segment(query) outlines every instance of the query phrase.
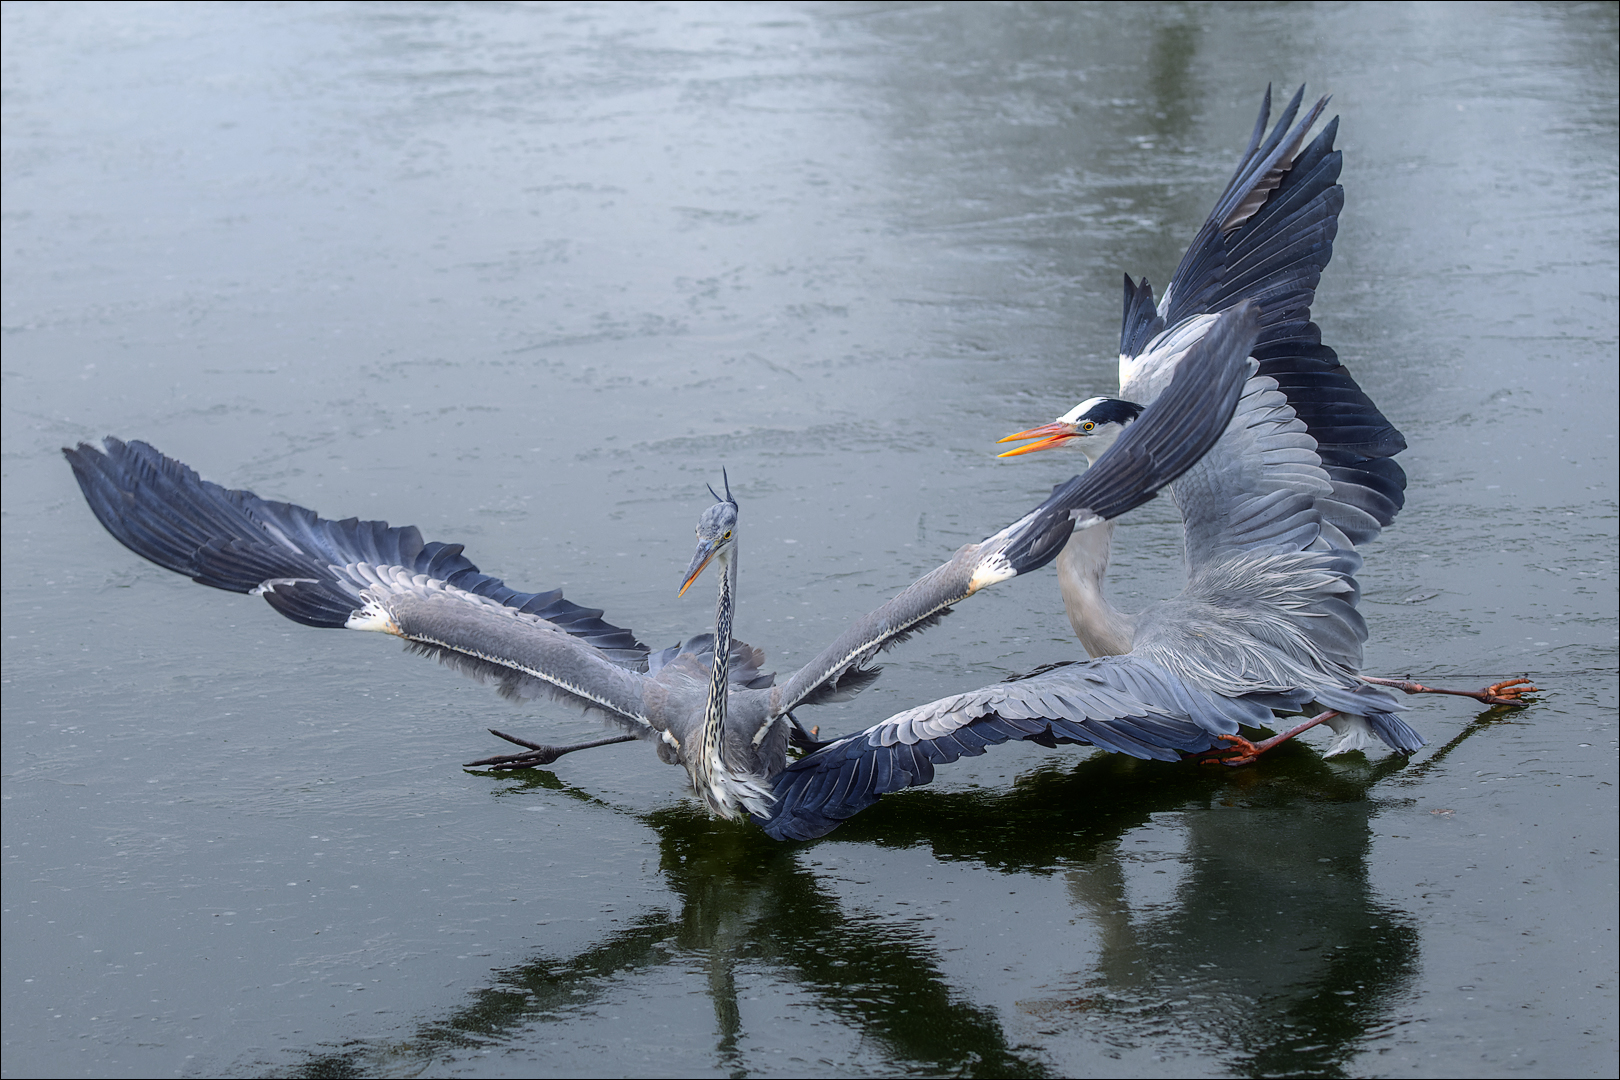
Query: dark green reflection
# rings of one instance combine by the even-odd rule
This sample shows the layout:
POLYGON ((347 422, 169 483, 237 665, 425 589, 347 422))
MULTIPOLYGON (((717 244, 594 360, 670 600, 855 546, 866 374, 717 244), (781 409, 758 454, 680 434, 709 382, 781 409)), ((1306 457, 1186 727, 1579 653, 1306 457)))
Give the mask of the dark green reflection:
POLYGON ((1192 126, 1195 105, 1203 96, 1203 89, 1191 75, 1202 29, 1191 13, 1168 8, 1151 31, 1147 85, 1153 96, 1154 109, 1150 116, 1152 130, 1159 136, 1183 136, 1192 126))
POLYGON ((1405 766, 1404 759, 1331 764, 1298 745, 1253 771, 1231 772, 1217 767, 1171 766, 1100 755, 1067 772, 1042 769, 1009 792, 993 794, 924 793, 913 803, 891 800, 840 832, 883 844, 929 844, 937 855, 1024 873, 1065 872, 1076 904, 1100 932, 1101 954, 1092 970, 1077 975, 1072 996, 1039 1003, 1039 1015, 1050 1031, 1070 1028, 1111 1043, 1221 1059, 1236 1075, 1337 1075, 1371 1028, 1388 1015, 1416 969, 1418 937, 1407 918, 1374 897, 1367 879, 1368 821, 1381 805, 1367 797, 1374 784, 1405 766), (1126 844, 1127 834, 1150 823, 1175 830, 1186 846, 1173 860, 1184 872, 1171 902, 1133 911, 1126 890, 1127 865, 1141 853, 1126 844))
MULTIPOLYGON (((1043 1065, 1008 1046, 997 1014, 966 1001, 940 974, 933 949, 916 940, 914 928, 850 920, 799 859, 800 848, 776 843, 750 827, 712 821, 695 807, 683 806, 653 813, 642 820, 660 834, 661 866, 669 888, 682 899, 678 916, 646 915, 581 954, 561 959, 542 954, 522 964, 492 971, 492 985, 442 1019, 424 1023, 409 1041, 387 1045, 357 1043, 310 1059, 297 1075, 342 1076, 397 1070, 412 1059, 424 1064, 445 1051, 493 1044, 520 1045, 533 1036, 533 1028, 593 1002, 611 981, 635 979, 638 972, 695 956, 706 957, 709 991, 715 1011, 717 1065, 735 1077, 749 1073, 737 1045, 742 1032, 734 972, 739 961, 779 968, 815 995, 818 1004, 882 1043, 896 1065, 984 1077, 1045 1075, 1043 1065)), ((528 784, 560 787, 553 776, 543 773, 528 784)))
MULTIPOLYGON (((1031 1006, 1045 1028, 1070 1028, 1105 1043, 1217 1058, 1235 1075, 1339 1076, 1370 1030, 1388 1021, 1417 966, 1419 939, 1409 917, 1376 898, 1368 882, 1369 818, 1391 800, 1369 798, 1373 786, 1405 769, 1405 759, 1332 763, 1295 744, 1250 769, 1161 764, 1099 754, 1067 769, 1054 764, 1021 778, 1009 791, 920 791, 888 799, 835 833, 836 840, 894 848, 927 847, 935 856, 1011 874, 1065 875, 1074 904, 1097 933, 1102 953, 1067 992, 1031 1006), (1150 825, 1180 839, 1180 878, 1171 899, 1132 907, 1126 888, 1136 831, 1150 825)), ((545 1039, 536 1027, 575 1016, 611 988, 672 962, 707 966, 717 1067, 736 1077, 749 1073, 734 973, 739 963, 774 970, 876 1044, 896 1068, 979 1076, 1044 1075, 1038 1052, 1011 1044, 1002 1018, 946 979, 934 946, 911 924, 850 917, 800 856, 815 845, 778 845, 751 828, 711 821, 694 807, 678 806, 640 819, 659 835, 661 871, 680 901, 677 914, 648 913, 574 957, 540 954, 492 973, 490 985, 400 1043, 357 1043, 309 1058, 299 1075, 332 1076, 389 1072, 473 1047, 518 1047, 545 1039)), ((601 806, 547 772, 501 783, 496 798, 547 788, 601 806)), ((1489 712, 1423 764, 1426 769, 1497 716, 1489 712)))

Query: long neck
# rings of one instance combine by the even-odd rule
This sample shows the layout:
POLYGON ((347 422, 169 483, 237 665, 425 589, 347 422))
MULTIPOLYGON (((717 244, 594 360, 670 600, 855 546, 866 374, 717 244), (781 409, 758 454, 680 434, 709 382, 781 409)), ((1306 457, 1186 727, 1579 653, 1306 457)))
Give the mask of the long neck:
POLYGON ((1135 617, 1113 607, 1104 596, 1102 586, 1109 558, 1114 523, 1110 521, 1074 533, 1058 557, 1057 568, 1065 609, 1075 633, 1091 657, 1128 653, 1134 644, 1135 617))
POLYGON ((736 565, 733 552, 728 552, 719 557, 723 560, 720 570, 714 636, 714 658, 700 741, 700 756, 704 770, 724 769, 721 748, 727 712, 728 682, 736 565))

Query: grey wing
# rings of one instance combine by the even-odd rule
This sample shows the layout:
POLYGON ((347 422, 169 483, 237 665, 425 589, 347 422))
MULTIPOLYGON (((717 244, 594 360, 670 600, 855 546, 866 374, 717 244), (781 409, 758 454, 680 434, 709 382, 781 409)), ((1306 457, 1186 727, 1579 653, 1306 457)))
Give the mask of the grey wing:
POLYGON ((903 712, 856 734, 835 741, 788 765, 776 779, 772 813, 758 824, 776 839, 808 839, 823 835, 886 794, 931 782, 936 766, 984 753, 987 747, 1019 739, 1053 747, 1063 743, 1092 745, 1136 757, 1168 760, 1214 748, 1218 735, 1235 733, 1241 725, 1259 726, 1271 722, 1270 699, 1227 699, 1195 687, 1153 663, 1134 656, 1104 658, 946 698, 903 712))
MULTIPOLYGON (((771 815, 757 822, 775 839, 809 839, 824 835, 886 794, 932 782, 935 768, 1008 741, 1023 740, 1050 747, 1065 743, 1089 745, 1143 759, 1172 760, 1218 747, 1220 736, 1236 734, 1241 726, 1261 727, 1273 724, 1273 710, 1296 712, 1314 700, 1332 709, 1364 716, 1375 734, 1394 749, 1409 752, 1423 746, 1423 739, 1395 715, 1400 703, 1380 688, 1346 681, 1342 685, 1299 676, 1268 649, 1255 649, 1251 658, 1218 650, 1210 666, 1230 676, 1230 685, 1210 677, 1197 652, 1154 634, 1157 625, 1180 625, 1185 639, 1218 633, 1184 602, 1148 629, 1149 649, 1140 640, 1133 654, 1104 657, 946 698, 895 715, 856 734, 838 739, 789 764, 777 778, 771 815)), ((1334 597, 1333 579, 1325 578, 1323 597, 1334 597)))
POLYGON ((1368 628, 1357 609, 1361 560, 1350 537, 1377 532, 1377 521, 1341 498, 1344 489, 1321 464, 1314 440, 1273 378, 1257 374, 1249 379, 1230 423, 1216 446, 1175 483, 1173 493, 1184 520, 1188 584, 1176 600, 1149 608, 1138 617, 1132 654, 1155 662, 1185 682, 1231 698, 1273 695, 1273 708, 1295 711, 1313 700, 1330 709, 1369 717, 1380 737, 1397 750, 1411 751, 1423 741, 1393 715, 1402 708, 1392 697, 1358 680, 1368 628))
POLYGON ((1337 183, 1341 156, 1333 148, 1338 120, 1332 120, 1308 147, 1304 139, 1330 100, 1323 96, 1299 118, 1304 89, 1302 85, 1282 112, 1268 136, 1259 141, 1269 114, 1269 87, 1250 143, 1228 185, 1178 265, 1158 310, 1168 326, 1189 316, 1221 310, 1244 299, 1262 307, 1260 344, 1293 332, 1294 325, 1309 320, 1309 308, 1323 268, 1329 260, 1344 195, 1337 183))
MULTIPOLYGON (((775 678, 774 672, 762 672, 766 653, 761 649, 733 637, 728 662, 728 681, 733 690, 768 688, 774 684, 775 678)), ((655 675, 679 658, 690 657, 702 666, 706 683, 714 655, 714 634, 704 633, 687 639, 665 649, 648 653, 647 675, 655 675)))
POLYGON ((1172 491, 1184 522, 1188 585, 1179 599, 1144 612, 1136 629, 1135 652, 1153 656, 1201 685, 1237 695, 1258 687, 1312 687, 1329 707, 1364 713, 1369 709, 1331 703, 1321 695, 1353 687, 1352 675, 1360 669, 1368 629, 1357 610, 1359 587, 1354 576, 1362 564, 1351 539, 1377 533, 1378 521, 1342 497, 1345 487, 1334 482, 1320 460, 1314 440, 1273 378, 1257 374, 1249 379, 1230 423, 1215 447, 1177 481, 1172 491))
POLYGON ((1344 193, 1337 182, 1343 160, 1334 145, 1336 118, 1306 147, 1303 139, 1328 102, 1324 97, 1295 124, 1303 93, 1302 86, 1263 140, 1270 109, 1269 87, 1250 142, 1225 192, 1191 244, 1157 308, 1149 284, 1127 280, 1121 342, 1121 394, 1131 400, 1149 402, 1178 350, 1208 316, 1242 300, 1259 306, 1261 329, 1253 352, 1261 375, 1273 378, 1309 434, 1342 512, 1326 514, 1353 544, 1366 543, 1391 522, 1404 504, 1405 472, 1391 459, 1407 446, 1403 436, 1359 387, 1309 318, 1313 295, 1331 255, 1344 193))
POLYGON ((1350 548, 1352 544, 1337 524, 1360 513, 1337 500, 1335 489, 1317 455, 1315 442, 1271 378, 1257 375, 1249 379, 1229 425, 1213 449, 1176 481, 1172 492, 1184 520, 1186 560, 1190 574, 1212 560, 1240 550, 1286 548, 1292 550, 1350 548))
POLYGON ((1342 525, 1362 520, 1357 509, 1340 501, 1305 427, 1271 378, 1257 375, 1249 380, 1230 425, 1212 450, 1176 482, 1173 493, 1184 522, 1188 585, 1177 600, 1144 611, 1137 625, 1134 649, 1205 687, 1234 695, 1257 689, 1349 688, 1360 665, 1368 628, 1357 610, 1359 587, 1354 576, 1362 563, 1342 525))
POLYGON ((1149 608, 1139 619, 1132 654, 1153 661, 1187 681, 1223 696, 1272 693, 1289 699, 1273 706, 1283 710, 1297 709, 1314 699, 1329 708, 1356 713, 1396 711, 1401 707, 1383 691, 1376 691, 1356 678, 1367 629, 1355 606, 1359 597, 1354 575, 1361 562, 1353 550, 1303 551, 1279 548, 1240 551, 1200 567, 1178 598, 1149 608))
POLYGON ((1315 287, 1329 258, 1344 194, 1336 184, 1341 158, 1332 147, 1338 121, 1333 120, 1302 154, 1305 137, 1329 101, 1320 98, 1296 125, 1304 88, 1300 88, 1266 136, 1272 95, 1268 86, 1253 135, 1226 188, 1188 248, 1157 306, 1148 280, 1135 283, 1127 276, 1120 348, 1121 357, 1138 357, 1162 331, 1192 316, 1217 312, 1247 298, 1262 307, 1263 342, 1276 333, 1287 333, 1291 317, 1308 319, 1315 287))
POLYGON ((481 572, 462 553, 462 545, 424 541, 415 526, 389 527, 386 522, 324 519, 308 509, 202 480, 195 471, 144 443, 107 438, 105 452, 87 444, 64 451, 89 506, 108 532, 138 555, 208 586, 241 593, 258 592, 288 619, 314 627, 343 627, 362 603, 361 591, 372 583, 347 568, 359 564, 423 576, 501 606, 540 618, 552 627, 586 642, 616 664, 645 671, 648 650, 631 632, 603 621, 601 611, 582 607, 563 598, 560 591, 522 593, 481 572))
MULTIPOLYGON (((662 718, 649 700, 648 689, 667 678, 674 665, 665 668, 657 678, 629 670, 581 638, 568 633, 543 618, 397 566, 350 565, 342 569, 344 578, 364 581, 360 607, 346 620, 348 628, 383 632, 403 639, 413 652, 436 658, 457 671, 496 682, 502 696, 517 700, 543 696, 577 705, 642 738, 658 739, 662 718)), ((297 581, 289 586, 297 591, 305 585, 297 581)))
POLYGON ((1223 313, 1189 350, 1168 388, 1086 472, 1056 487, 1051 496, 1029 513, 982 542, 964 546, 949 561, 926 574, 879 608, 857 621, 808 664, 787 679, 776 702, 778 715, 872 675, 864 666, 873 656, 943 617, 952 606, 986 586, 1038 569, 1056 557, 1075 528, 1084 528, 1118 516, 1154 498, 1160 488, 1173 482, 1208 452, 1226 430, 1250 364, 1247 357, 1256 333, 1256 312, 1246 305, 1223 313))
POLYGON ((1355 608, 1357 592, 1353 574, 1361 562, 1355 551, 1275 551, 1242 551, 1202 568, 1178 599, 1148 609, 1139 622, 1131 656, 1153 662, 1182 682, 1219 695, 1230 695, 1283 712, 1301 712, 1309 705, 1364 718, 1370 733, 1398 752, 1410 753, 1424 746, 1426 741, 1397 715, 1405 706, 1385 690, 1356 678, 1367 630, 1355 608))

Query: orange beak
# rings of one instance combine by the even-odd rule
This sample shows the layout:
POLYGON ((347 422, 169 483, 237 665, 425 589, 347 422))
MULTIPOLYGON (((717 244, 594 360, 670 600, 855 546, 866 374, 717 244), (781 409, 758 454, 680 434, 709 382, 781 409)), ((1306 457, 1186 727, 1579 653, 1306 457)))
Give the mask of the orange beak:
POLYGON ((683 596, 690 586, 700 575, 720 546, 718 541, 700 544, 689 567, 688 573, 683 581, 678 596, 683 596))
POLYGON ((1058 420, 1048 424, 1004 437, 998 443, 1026 440, 1040 440, 1002 453, 997 457, 1011 457, 1056 447, 1077 436, 1075 426, 1058 420))

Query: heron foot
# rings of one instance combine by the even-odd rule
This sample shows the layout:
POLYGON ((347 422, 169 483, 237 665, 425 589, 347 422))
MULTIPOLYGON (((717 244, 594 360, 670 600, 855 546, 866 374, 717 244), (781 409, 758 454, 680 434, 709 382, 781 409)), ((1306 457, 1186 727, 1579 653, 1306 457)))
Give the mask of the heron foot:
POLYGON ((1528 678, 1520 677, 1497 682, 1480 691, 1464 691, 1429 687, 1414 681, 1364 677, 1366 682, 1398 689, 1407 694, 1437 694, 1470 697, 1488 705, 1522 707, 1529 703, 1522 695, 1540 691, 1528 678))
POLYGON ((1216 739, 1230 743, 1229 747, 1206 751, 1205 763, 1239 766, 1253 763, 1261 754, 1338 715, 1336 711, 1328 710, 1303 722, 1288 730, 1257 743, 1253 743, 1241 735, 1233 734, 1216 735, 1216 739))
POLYGON ((1519 706, 1528 704, 1523 698, 1524 694, 1540 692, 1538 688, 1532 684, 1530 679, 1521 677, 1502 681, 1487 687, 1481 692, 1481 700, 1491 704, 1519 706))
POLYGON ((1250 764, 1265 750, 1241 735, 1223 735, 1215 736, 1219 740, 1231 744, 1205 752, 1201 759, 1203 764, 1222 764, 1230 766, 1250 764))
POLYGON ((493 756, 464 764, 464 768, 489 767, 499 771, 509 771, 540 767, 552 764, 563 755, 579 750, 629 741, 633 741, 636 737, 628 734, 584 743, 565 746, 556 746, 536 743, 493 729, 489 729, 491 734, 511 743, 530 748, 529 753, 493 756))

